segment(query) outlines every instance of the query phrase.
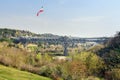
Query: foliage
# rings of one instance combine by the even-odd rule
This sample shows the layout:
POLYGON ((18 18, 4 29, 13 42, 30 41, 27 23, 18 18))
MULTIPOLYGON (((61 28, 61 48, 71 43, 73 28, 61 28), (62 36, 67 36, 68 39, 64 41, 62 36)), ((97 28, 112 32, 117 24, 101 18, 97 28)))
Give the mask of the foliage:
POLYGON ((105 53, 103 56, 105 62, 107 66, 107 69, 112 70, 110 69, 116 68, 120 68, 120 53, 116 51, 112 50, 108 53, 105 53))
POLYGON ((12 39, 6 38, 2 38, 1 37, 0 42, 5 42, 3 41, 10 43, 14 42, 13 41, 12 39))
POLYGON ((120 48, 120 32, 118 32, 115 36, 108 41, 107 46, 108 47, 112 49, 119 48, 120 48))
POLYGON ((33 72, 35 73, 36 69, 39 71, 39 69, 35 68, 34 66, 36 62, 35 61, 35 57, 34 59, 35 54, 31 53, 29 53, 20 49, 19 49, 12 47, 3 47, 1 48, 0 49, 0 63, 5 65, 8 66, 14 67, 19 69, 28 71, 33 72))
POLYGON ((63 74, 62 75, 65 80, 78 80, 82 78, 86 77, 86 73, 87 69, 85 65, 82 63, 84 62, 78 61, 75 60, 75 61, 64 63, 64 65, 61 65, 63 74))
POLYGON ((49 77, 53 79, 54 80, 62 80, 62 72, 61 67, 55 64, 51 63, 51 64, 41 67, 40 71, 41 69, 40 75, 49 77))
POLYGON ((106 47, 98 51, 98 55, 100 55, 104 60, 106 64, 108 69, 116 68, 120 68, 118 65, 120 64, 120 33, 119 31, 116 35, 107 42, 106 47))
POLYGON ((103 69, 104 69, 105 64, 104 66, 104 61, 98 56, 94 53, 88 52, 83 52, 77 55, 75 55, 73 59, 75 59, 81 61, 85 64, 87 69, 88 75, 96 75, 94 76, 99 75, 99 74, 102 70, 103 69))
POLYGON ((107 71, 105 75, 106 79, 109 80, 120 80, 120 69, 114 68, 110 71, 107 71))
POLYGON ((41 60, 42 56, 41 57, 41 53, 39 53, 36 55, 36 59, 37 61, 41 60))
POLYGON ((4 28, 2 29, 1 27, 0 32, 0 36, 4 38, 18 37, 25 36, 35 36, 36 35, 37 37, 37 34, 29 32, 29 31, 20 30, 10 29, 4 28))
POLYGON ((103 46, 105 45, 99 44, 95 46, 90 48, 90 49, 87 50, 87 52, 91 52, 95 53, 99 50, 105 47, 103 46))
POLYGON ((105 73, 106 71, 105 76, 108 80, 119 80, 120 79, 118 73, 120 74, 119 72, 120 66, 120 32, 119 32, 105 44, 105 48, 102 49, 97 52, 98 55, 102 57, 106 65, 106 69, 104 71, 105 73))

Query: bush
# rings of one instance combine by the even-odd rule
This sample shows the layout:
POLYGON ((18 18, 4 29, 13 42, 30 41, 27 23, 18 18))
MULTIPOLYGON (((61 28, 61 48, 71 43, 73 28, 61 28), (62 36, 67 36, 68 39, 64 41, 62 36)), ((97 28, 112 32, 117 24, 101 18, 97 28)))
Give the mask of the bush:
POLYGON ((105 53, 103 56, 105 62, 107 66, 107 69, 112 70, 110 69, 116 68, 120 68, 119 64, 120 66, 120 53, 116 51, 112 50, 108 53, 105 53))
POLYGON ((54 80, 60 80, 61 79, 60 76, 59 71, 57 67, 58 66, 54 64, 51 64, 41 67, 40 71, 40 75, 52 78, 54 80))
POLYGON ((82 78, 86 77, 86 75, 87 69, 84 63, 80 61, 75 61, 77 60, 74 61, 65 63, 60 66, 61 67, 62 77, 66 80, 78 80, 82 78))
POLYGON ((89 52, 83 52, 73 57, 74 60, 77 60, 83 62, 86 66, 88 74, 88 75, 101 76, 99 75, 102 70, 103 70, 105 66, 104 62, 100 57, 93 53, 89 52))
POLYGON ((105 75, 105 78, 108 80, 120 80, 120 69, 112 69, 111 71, 107 71, 105 75))

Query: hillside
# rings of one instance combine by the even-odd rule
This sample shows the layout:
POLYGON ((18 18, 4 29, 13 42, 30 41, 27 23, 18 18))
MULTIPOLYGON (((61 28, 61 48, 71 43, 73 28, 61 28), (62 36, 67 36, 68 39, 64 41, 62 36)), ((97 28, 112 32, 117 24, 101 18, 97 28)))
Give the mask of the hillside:
POLYGON ((0 65, 0 80, 51 80, 51 79, 40 76, 30 73, 22 71, 17 70, 13 68, 10 68, 0 65))
POLYGON ((116 35, 107 42, 105 48, 102 49, 98 51, 98 55, 102 57, 110 70, 114 68, 119 68, 120 70, 120 33, 119 31, 116 35))
POLYGON ((60 37, 57 35, 49 34, 45 33, 47 34, 37 34, 29 31, 23 30, 10 29, 4 28, 0 28, 0 38, 5 38, 18 37, 24 36, 35 37, 60 37))
POLYGON ((0 28, 0 37, 6 37, 7 38, 14 37, 27 36, 39 36, 36 34, 28 31, 22 30, 10 29, 4 28, 0 28))

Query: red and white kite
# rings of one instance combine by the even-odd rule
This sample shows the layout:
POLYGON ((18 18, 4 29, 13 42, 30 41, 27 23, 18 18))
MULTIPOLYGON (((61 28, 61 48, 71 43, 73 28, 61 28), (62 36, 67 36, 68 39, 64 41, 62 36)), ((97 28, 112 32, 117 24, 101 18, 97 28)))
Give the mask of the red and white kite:
POLYGON ((39 16, 40 13, 44 12, 44 10, 42 6, 41 9, 37 12, 37 16, 39 16))

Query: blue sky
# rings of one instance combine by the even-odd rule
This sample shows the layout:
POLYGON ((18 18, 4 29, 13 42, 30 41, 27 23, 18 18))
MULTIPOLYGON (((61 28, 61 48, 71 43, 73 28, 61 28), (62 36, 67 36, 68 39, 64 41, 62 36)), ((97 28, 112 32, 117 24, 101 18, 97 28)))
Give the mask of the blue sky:
POLYGON ((17 29, 28 30, 33 32, 42 34, 45 33, 51 33, 59 35, 75 36, 82 37, 89 37, 108 36, 112 36, 117 32, 115 31, 120 31, 120 0, 0 0, 0 28, 8 28, 17 29), (37 17, 36 15, 37 11, 41 8, 42 4, 44 7, 44 13, 40 14, 41 15, 37 17))

